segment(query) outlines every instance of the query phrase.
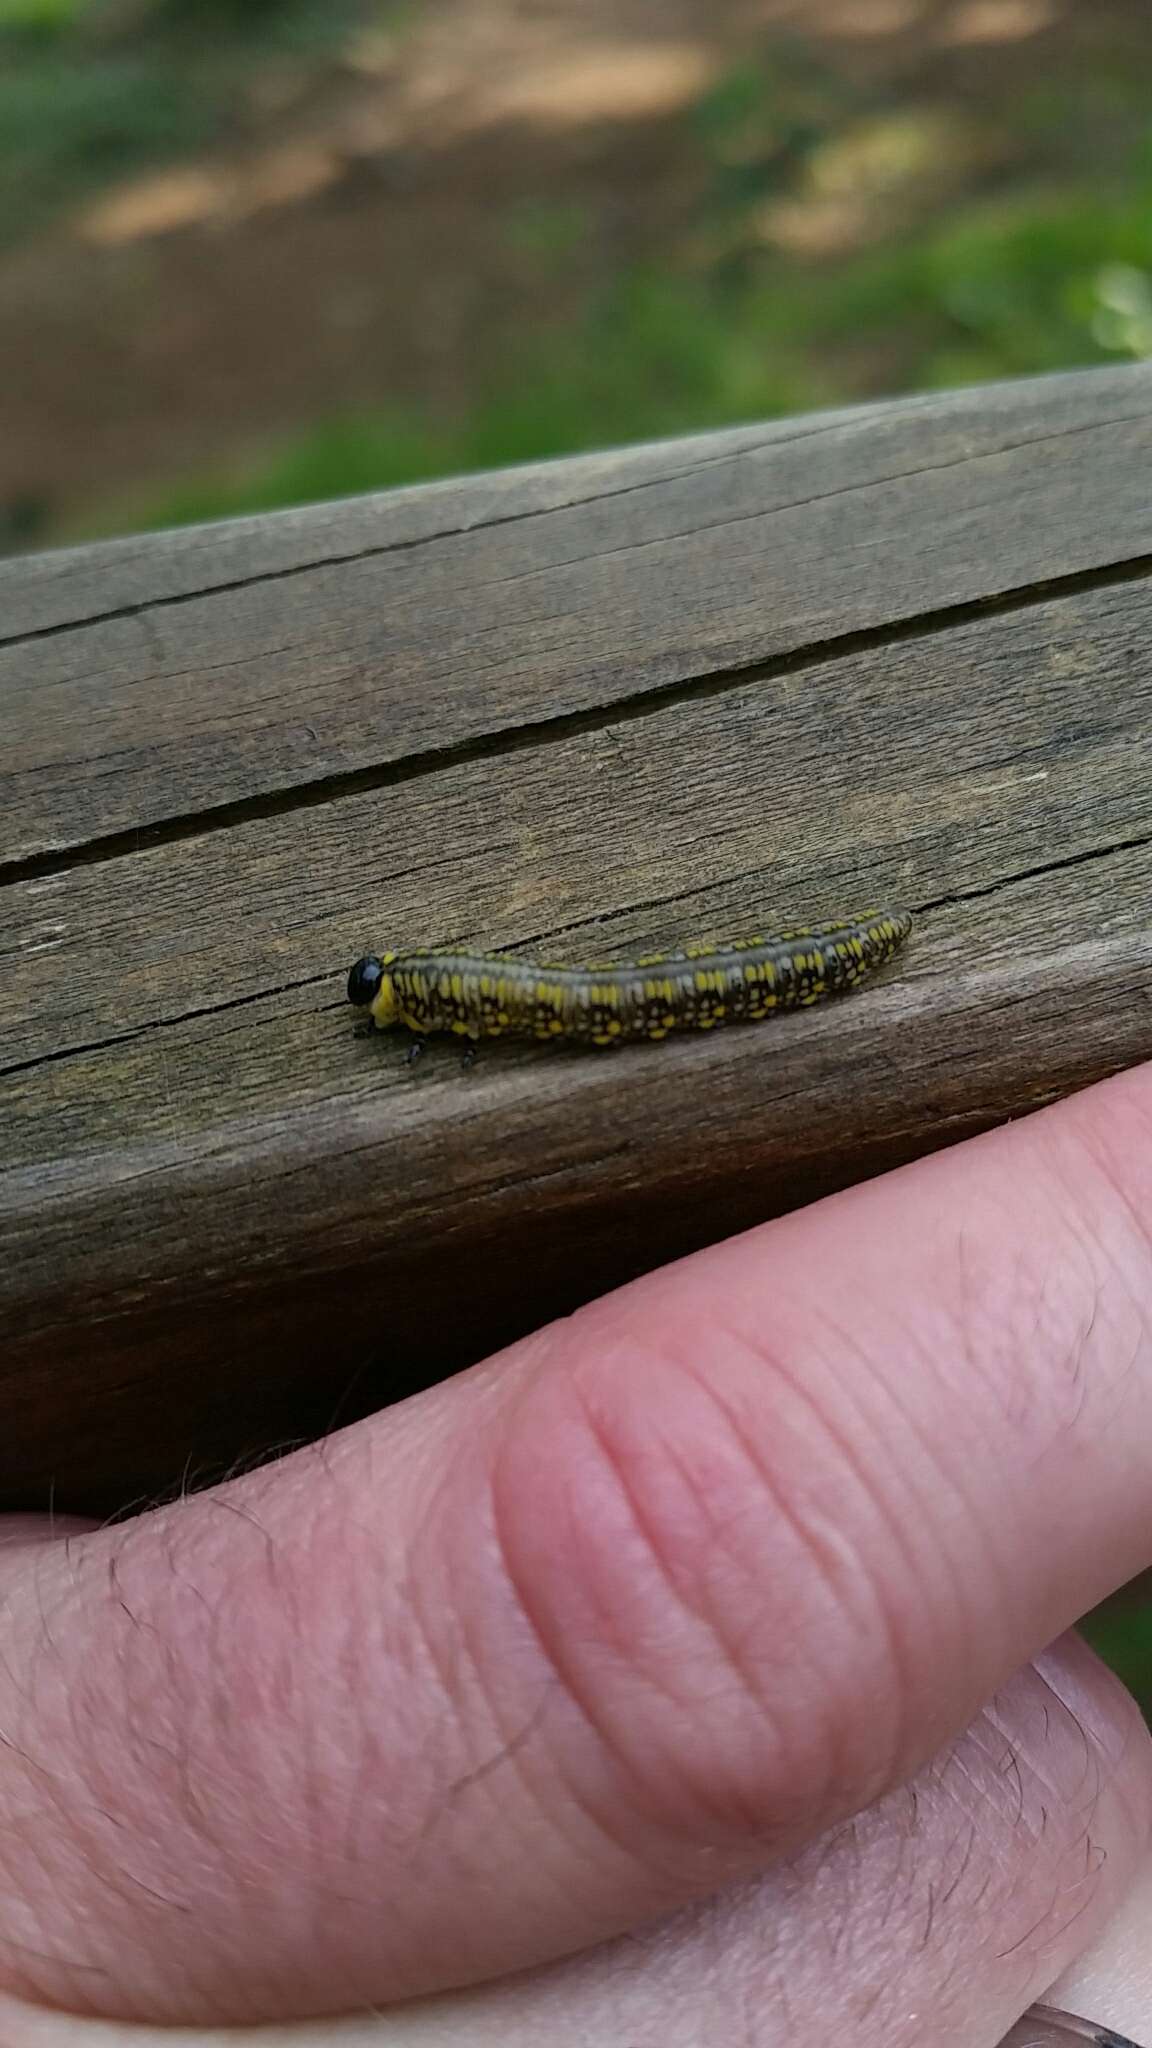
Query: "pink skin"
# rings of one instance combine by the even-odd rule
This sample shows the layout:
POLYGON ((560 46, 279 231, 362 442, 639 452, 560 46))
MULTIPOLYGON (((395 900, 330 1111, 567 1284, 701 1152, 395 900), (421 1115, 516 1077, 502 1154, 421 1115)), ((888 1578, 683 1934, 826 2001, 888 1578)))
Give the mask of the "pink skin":
MULTIPOLYGON (((118 1529, 47 1536, 24 1521, 0 1550, 0 1986, 21 2000, 117 2018, 196 2022, 290 2018, 442 1992, 580 1952, 719 1892, 796 1902, 796 1855, 839 1822, 873 1805, 878 1829, 914 1773, 928 1786, 982 1707, 1082 1612, 1152 1561, 1152 1072, 1144 1068, 1018 1124, 706 1252, 618 1293, 438 1389, 261 1472, 118 1529)), ((1056 1654, 1077 1743, 1090 1748, 1110 1869, 1087 1884, 1086 1931, 1142 1855, 1152 1773, 1136 1720, 1091 1660, 1070 1647, 1056 1654)), ((1003 2027, 1075 1951, 1056 1938, 1033 1972, 1004 1973, 1003 2027)), ((1046 1777, 1026 1687, 1008 1716, 1029 1788, 1046 1777)), ((1069 1787, 1034 1803, 1041 1837, 1069 1787)))

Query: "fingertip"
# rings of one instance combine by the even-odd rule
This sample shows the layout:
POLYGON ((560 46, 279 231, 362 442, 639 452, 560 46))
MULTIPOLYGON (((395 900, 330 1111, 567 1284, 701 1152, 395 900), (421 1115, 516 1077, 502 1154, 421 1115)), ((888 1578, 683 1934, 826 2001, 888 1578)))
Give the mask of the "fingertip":
POLYGON ((774 1357, 695 1315, 674 1291, 640 1337, 627 1304, 611 1334, 602 1318, 592 1346, 578 1319, 567 1325, 548 1374, 535 1378, 508 1422, 493 1475, 497 1523, 510 1587, 565 1690, 600 1738, 588 1801, 610 1800, 618 1831, 629 1813, 637 1855, 675 1839, 735 1854, 781 1846, 879 1789, 892 1773, 906 1709, 901 1646, 863 1531, 873 1505, 870 1488, 829 1434, 815 1404, 774 1357))

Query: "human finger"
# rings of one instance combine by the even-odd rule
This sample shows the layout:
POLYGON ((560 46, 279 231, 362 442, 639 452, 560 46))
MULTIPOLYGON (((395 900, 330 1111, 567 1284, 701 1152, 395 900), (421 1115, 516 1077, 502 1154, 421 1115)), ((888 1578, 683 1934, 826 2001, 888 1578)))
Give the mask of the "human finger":
POLYGON ((1147 1980, 1148 1896, 1139 1917, 1128 1908, 1128 1891, 1147 1851, 1152 1792, 1152 1750, 1133 1702, 1081 1644, 1068 1638, 1007 1684, 967 1732, 910 1784, 759 1879, 590 1953, 489 1985, 354 2017, 264 2028, 179 2031, 77 2019, 0 2001, 0 2048, 242 2048, 515 2048, 585 2048, 592 2041, 642 2048, 768 2048, 799 2040, 813 2048, 993 2048, 1024 2005, 1070 1963, 1073 2009, 1114 2014, 1133 1968, 1147 1980), (1137 1938, 1128 1957, 1115 1931, 1127 1920, 1137 1938), (1088 2004, 1074 2002, 1087 1951, 1088 2004))
POLYGON ((725 1244, 611 1297, 470 1373, 282 1464, 133 1524, 7 1560, 7 1672, 0 1672, 0 1814, 10 1822, 0 1875, 0 1958, 12 1988, 84 2009, 173 2020, 266 2017, 397 1998, 510 1970, 596 1942, 750 1875, 909 1775, 960 1730, 1018 1664, 1152 1555, 1152 1359, 1149 1354, 1152 1073, 1144 1069, 1012 1127, 725 1244))

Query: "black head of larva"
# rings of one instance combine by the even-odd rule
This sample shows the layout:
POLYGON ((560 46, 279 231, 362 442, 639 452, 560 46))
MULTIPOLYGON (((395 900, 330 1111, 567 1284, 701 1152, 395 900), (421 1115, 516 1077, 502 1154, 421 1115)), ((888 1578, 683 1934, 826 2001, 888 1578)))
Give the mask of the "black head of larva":
POLYGON ((348 976, 347 989, 348 1000, 354 1005, 360 1007, 370 1007, 380 989, 384 971, 382 961, 377 956, 363 956, 353 964, 348 976))

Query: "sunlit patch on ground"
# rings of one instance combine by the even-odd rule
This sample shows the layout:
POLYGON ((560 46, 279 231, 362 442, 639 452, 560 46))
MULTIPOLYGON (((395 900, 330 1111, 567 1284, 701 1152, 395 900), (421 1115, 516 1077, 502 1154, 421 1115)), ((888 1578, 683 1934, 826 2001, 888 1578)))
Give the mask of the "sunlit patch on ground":
POLYGON ((886 235, 935 206, 948 191, 958 189, 980 154, 980 142, 961 116, 939 107, 897 109, 850 126, 814 151, 795 192, 762 208, 758 225, 767 242, 806 257, 835 255, 886 235))
POLYGON ((958 45, 966 43, 1003 43, 1029 38, 1054 25, 1061 11, 1061 0, 965 0, 946 21, 943 28, 943 41, 958 45))

